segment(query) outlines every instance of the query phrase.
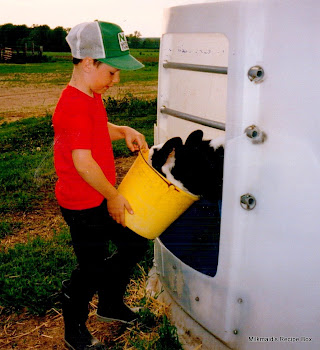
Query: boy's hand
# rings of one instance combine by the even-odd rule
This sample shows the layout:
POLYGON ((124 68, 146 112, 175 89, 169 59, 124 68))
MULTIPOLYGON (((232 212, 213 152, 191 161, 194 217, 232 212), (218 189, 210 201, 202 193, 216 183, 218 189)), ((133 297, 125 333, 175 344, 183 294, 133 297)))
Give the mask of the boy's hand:
POLYGON ((141 149, 148 149, 148 146, 145 139, 144 135, 140 133, 134 129, 129 127, 126 127, 124 134, 125 135, 125 139, 127 146, 132 152, 137 151, 141 149))
POLYGON ((120 194, 119 194, 114 197, 108 200, 107 203, 108 211, 110 215, 117 223, 122 225, 123 227, 127 226, 125 224, 125 210, 127 210, 131 215, 134 214, 134 213, 128 201, 120 194))

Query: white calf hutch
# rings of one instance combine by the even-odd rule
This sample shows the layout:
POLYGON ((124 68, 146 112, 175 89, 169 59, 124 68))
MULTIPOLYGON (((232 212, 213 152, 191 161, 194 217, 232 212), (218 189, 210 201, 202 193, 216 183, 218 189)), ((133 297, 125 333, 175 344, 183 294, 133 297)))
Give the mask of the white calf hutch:
POLYGON ((165 11, 159 65, 158 118, 155 133, 156 144, 175 136, 181 136, 184 140, 191 131, 201 128, 207 138, 226 135, 222 208, 205 203, 200 205, 194 219, 186 218, 184 226, 171 235, 164 233, 155 242, 155 268, 166 294, 179 306, 173 316, 182 328, 188 329, 194 337, 199 337, 203 349, 320 349, 320 56, 320 2, 316 0, 240 0, 209 2, 170 8, 165 11))

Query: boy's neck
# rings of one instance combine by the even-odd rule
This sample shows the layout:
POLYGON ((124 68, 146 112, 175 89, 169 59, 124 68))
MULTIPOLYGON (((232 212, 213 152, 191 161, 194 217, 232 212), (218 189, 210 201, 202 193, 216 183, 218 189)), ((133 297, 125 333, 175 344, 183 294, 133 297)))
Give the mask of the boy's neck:
POLYGON ((79 90, 87 95, 91 97, 94 97, 94 95, 92 91, 86 82, 86 81, 82 75, 75 69, 74 70, 71 79, 69 83, 69 86, 71 86, 79 90))

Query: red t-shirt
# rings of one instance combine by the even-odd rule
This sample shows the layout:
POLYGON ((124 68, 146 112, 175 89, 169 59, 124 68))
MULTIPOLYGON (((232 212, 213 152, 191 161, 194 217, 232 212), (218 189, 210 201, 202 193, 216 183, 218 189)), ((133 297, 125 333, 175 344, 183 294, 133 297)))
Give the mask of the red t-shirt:
POLYGON ((92 208, 100 205, 104 199, 102 195, 81 178, 75 167, 72 158, 72 150, 77 149, 90 149, 94 159, 101 168, 106 177, 114 187, 116 179, 113 151, 107 124, 108 122, 107 114, 102 101, 101 95, 97 94, 92 97, 69 85, 63 90, 53 116, 54 135, 54 155, 55 167, 58 178, 56 185, 56 195, 59 205, 67 209, 78 210, 92 208))

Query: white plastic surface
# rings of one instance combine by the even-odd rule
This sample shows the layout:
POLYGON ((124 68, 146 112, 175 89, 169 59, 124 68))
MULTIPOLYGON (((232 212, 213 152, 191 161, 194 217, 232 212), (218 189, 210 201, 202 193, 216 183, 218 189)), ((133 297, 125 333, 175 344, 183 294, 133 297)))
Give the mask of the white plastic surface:
MULTIPOLYGON (((161 105, 176 110, 210 120, 221 122, 225 122, 226 112, 227 82, 227 75, 172 69, 163 69, 162 67, 159 79, 159 97, 161 105)), ((206 33, 170 34, 164 34, 162 39, 160 61, 160 66, 164 62, 186 63, 198 65, 228 66, 228 40, 223 34, 217 33, 206 33)), ((171 116, 167 116, 163 115, 158 123, 158 138, 164 140, 176 136, 178 131, 180 136, 184 139, 194 130, 194 124, 171 116)), ((213 129, 199 126, 204 132, 206 137, 212 137, 213 132, 216 137, 224 133, 221 131, 213 131, 213 129)))
MULTIPOLYGON (((232 349, 320 349, 320 253, 320 140, 319 136, 320 124, 319 112, 320 108, 320 2, 316 0, 251 0, 208 3, 171 8, 165 12, 164 31, 161 47, 159 78, 159 109, 162 105, 184 112, 220 121, 227 120, 221 236, 218 274, 211 278, 196 271, 179 261, 158 241, 156 245, 156 264, 162 280, 168 291, 184 310, 208 331, 232 349), (214 76, 209 73, 180 72, 162 68, 162 61, 169 60, 196 64, 228 65, 228 76, 214 76), (261 144, 253 144, 243 131, 253 123, 265 132, 268 138, 261 144), (264 82, 257 84, 249 81, 247 74, 249 68, 259 64, 265 71, 264 82), (249 192, 258 200, 254 210, 246 211, 240 205, 240 196, 249 192), (203 53, 205 48, 211 48, 213 53, 207 55, 203 53), (218 52, 229 53, 219 57, 218 52)), ((173 136, 185 137, 199 126, 189 122, 177 121, 158 112, 157 141, 162 142, 173 136)), ((216 131, 204 127, 206 136, 216 136, 216 131)))

